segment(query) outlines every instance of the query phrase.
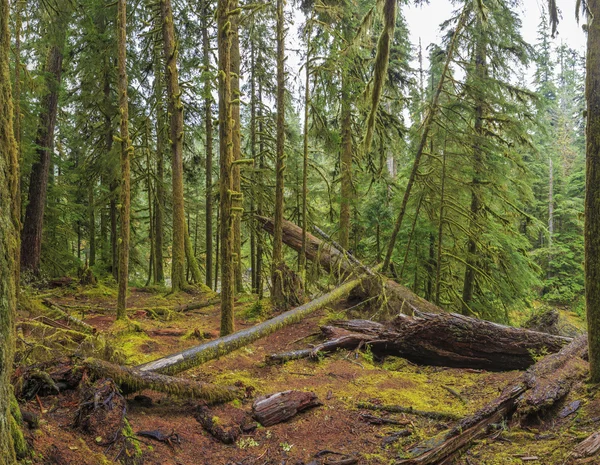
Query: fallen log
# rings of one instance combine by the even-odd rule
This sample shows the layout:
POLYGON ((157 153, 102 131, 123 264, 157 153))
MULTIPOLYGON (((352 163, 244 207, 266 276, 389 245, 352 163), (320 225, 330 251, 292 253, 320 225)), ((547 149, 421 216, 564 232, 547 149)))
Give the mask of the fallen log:
POLYGON ((61 306, 47 298, 43 298, 42 302, 45 306, 54 311, 59 317, 64 319, 71 324, 77 327, 80 331, 91 334, 95 333, 96 329, 90 325, 79 319, 71 315, 61 307, 61 306))
POLYGON ((252 408, 253 416, 259 423, 266 427, 274 425, 288 420, 300 412, 310 408, 322 405, 315 394, 311 392, 297 391, 290 390, 258 398, 253 404, 252 408))
MULTIPOLYGON (((419 313, 417 318, 401 314, 387 325, 367 320, 338 321, 321 329, 328 340, 311 349, 299 350, 268 356, 266 362, 277 363, 313 356, 320 352, 332 352, 340 348, 354 349, 367 344, 376 356, 394 355, 405 358, 415 363, 430 365, 482 369, 498 371, 523 370, 534 364, 536 355, 557 352, 572 340, 569 338, 510 327, 453 313, 433 314, 419 313)), ((577 367, 572 366, 574 376, 578 374, 577 367)))
POLYGON ((168 374, 175 374, 220 357, 269 335, 284 327, 302 320, 306 316, 343 297, 360 284, 361 279, 355 279, 340 286, 328 293, 306 304, 283 313, 269 320, 254 326, 171 355, 138 366, 137 369, 144 372, 154 372, 168 374))
POLYGON ((415 415, 434 420, 447 421, 455 421, 460 418, 456 415, 451 413, 432 411, 426 411, 415 409, 412 407, 407 407, 395 405, 379 405, 361 402, 357 404, 357 408, 361 409, 365 409, 373 411, 384 411, 390 413, 398 413, 415 415))
POLYGON ((149 372, 144 372, 132 367, 121 366, 97 359, 85 359, 83 366, 97 377, 110 378, 126 392, 133 392, 145 389, 166 393, 179 397, 199 399, 212 403, 227 402, 244 396, 239 388, 211 384, 149 372))
POLYGON ((571 454, 571 458, 576 459, 576 462, 581 464, 586 463, 596 463, 597 457, 593 457, 600 453, 600 432, 594 432, 594 433, 577 445, 571 454))
MULTIPOLYGON (((560 384, 563 376, 572 372, 570 365, 579 365, 587 350, 587 338, 584 336, 577 339, 557 353, 545 357, 504 389, 500 396, 472 415, 462 420, 451 429, 436 436, 418 445, 409 451, 411 458, 396 462, 397 465, 431 465, 444 463, 455 454, 477 439, 486 436, 491 425, 499 423, 515 413, 519 416, 529 414, 528 404, 519 403, 519 398, 531 390, 542 392, 548 388, 543 404, 544 408, 548 408, 567 394, 563 390, 552 387, 560 384), (523 408, 522 414, 518 409, 523 408)), ((578 378, 583 380, 583 374, 578 378)), ((571 385, 575 380, 570 380, 571 385)))
MULTIPOLYGON (((355 291, 362 298, 377 296, 380 304, 393 314, 399 313, 412 314, 415 310, 432 313, 442 313, 442 309, 420 297, 407 288, 365 266, 350 254, 340 250, 333 245, 323 241, 307 232, 306 237, 306 258, 321 265, 326 270, 340 277, 361 274, 366 270, 368 277, 355 291)), ((282 241, 288 246, 300 253, 302 249, 302 228, 284 219, 282 241)), ((259 215, 256 219, 261 223, 264 230, 273 235, 274 220, 259 215)))
POLYGON ((216 439, 225 444, 232 444, 237 440, 241 433, 241 428, 233 426, 235 427, 224 428, 215 418, 215 417, 209 409, 204 406, 200 406, 194 416, 204 429, 216 439))

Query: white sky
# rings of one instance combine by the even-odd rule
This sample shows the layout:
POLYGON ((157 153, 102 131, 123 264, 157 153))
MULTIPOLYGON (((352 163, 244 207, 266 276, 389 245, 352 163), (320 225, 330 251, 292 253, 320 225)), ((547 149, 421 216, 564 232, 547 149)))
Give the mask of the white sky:
MULTIPOLYGON (((411 42, 417 45, 420 37, 424 49, 432 42, 440 43, 439 25, 450 17, 453 7, 449 0, 430 0, 430 4, 419 7, 412 5, 403 7, 402 10, 411 33, 411 42)), ((586 37, 581 26, 577 24, 575 16, 575 0, 557 0, 557 4, 561 12, 561 19, 558 30, 558 34, 554 41, 558 46, 562 42, 573 48, 585 51, 586 37)), ((527 43, 534 44, 537 39, 537 31, 541 16, 542 8, 546 6, 548 0, 522 0, 522 5, 519 9, 522 22, 522 34, 527 43)))

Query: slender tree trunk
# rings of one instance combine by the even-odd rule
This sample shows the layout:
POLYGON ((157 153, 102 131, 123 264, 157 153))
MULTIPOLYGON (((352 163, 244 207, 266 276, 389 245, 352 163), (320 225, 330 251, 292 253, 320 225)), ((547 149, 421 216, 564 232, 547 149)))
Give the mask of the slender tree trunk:
POLYGON ((439 108, 439 101, 448 72, 450 64, 453 58, 457 40, 466 20, 467 12, 467 6, 465 6, 462 12, 448 48, 447 57, 431 106, 423 123, 423 129, 405 192, 403 198, 400 210, 393 229, 389 242, 384 262, 382 268, 382 272, 386 272, 391 262, 397 236, 401 228, 408 203, 416 177, 422 156, 430 131, 439 108))
MULTIPOLYGON (((256 80, 255 71, 256 62, 255 55, 254 41, 250 41, 251 62, 250 73, 251 96, 250 109, 250 146, 252 159, 257 163, 257 152, 256 148, 257 142, 257 126, 256 122, 257 114, 256 80)), ((257 255, 258 241, 257 239, 258 233, 257 221, 253 219, 256 213, 255 206, 257 191, 257 185, 259 177, 256 175, 256 171, 253 171, 252 176, 253 181, 251 188, 252 189, 251 204, 252 221, 253 227, 251 227, 251 244, 252 292, 258 295, 258 272, 257 274, 258 259, 257 255)))
POLYGON ((149 216, 148 229, 150 251, 148 275, 146 286, 149 286, 155 274, 154 270, 155 266, 155 254, 154 231, 154 210, 153 206, 154 204, 153 200, 154 196, 152 180, 152 165, 150 157, 150 139, 151 123, 149 117, 146 121, 145 134, 146 169, 147 170, 146 183, 148 202, 148 212, 149 216))
POLYGON ((277 0, 277 29, 276 33, 277 43, 277 94, 276 98, 277 114, 276 159, 276 181, 273 250, 271 274, 272 278, 272 301, 277 306, 285 307, 285 294, 282 271, 284 265, 282 239, 282 228, 284 213, 284 204, 285 146, 285 72, 284 67, 285 63, 284 24, 284 17, 283 0, 277 0))
POLYGON ((477 242, 480 230, 479 223, 480 211, 482 207, 482 199, 481 184, 484 171, 484 152, 481 144, 484 137, 484 96, 480 94, 487 71, 487 45, 482 26, 478 21, 477 27, 478 33, 475 54, 475 76, 478 86, 475 86, 475 112, 473 154, 473 176, 471 190, 470 221, 465 273, 463 287, 461 312, 465 315, 472 314, 471 304, 474 294, 477 260, 477 242))
POLYGON ((11 414, 10 403, 13 394, 10 378, 12 370, 15 338, 15 318, 17 302, 17 284, 15 281, 17 264, 16 259, 18 251, 18 237, 13 216, 13 205, 16 193, 10 191, 18 173, 18 163, 16 142, 14 136, 13 105, 9 67, 9 51, 11 47, 9 33, 9 7, 8 0, 0 0, 0 368, 0 452, 0 465, 16 465, 16 459, 11 430, 16 426, 11 414))
MULTIPOLYGON (((231 56, 232 116, 233 146, 233 160, 235 162, 241 159, 241 133, 240 100, 241 96, 240 89, 240 52, 238 19, 238 15, 232 15, 231 20, 232 41, 231 56)), ((232 200, 232 204, 234 208, 234 275, 236 292, 243 293, 242 268, 241 235, 242 210, 238 210, 243 206, 241 190, 241 180, 240 165, 234 163, 232 172, 233 180, 233 189, 236 193, 232 200)))
MULTIPOLYGON (((259 79, 258 84, 258 127, 260 136, 259 143, 259 169, 261 173, 265 171, 264 142, 264 138, 263 105, 262 107, 263 100, 262 83, 259 79)), ((260 300, 263 298, 264 285, 263 276, 263 235, 258 228, 257 231, 256 269, 257 291, 260 300)), ((259 194, 257 202, 257 214, 261 216, 263 215, 263 196, 259 194)))
POLYGON ((600 383, 600 77, 600 20, 600 0, 589 0, 587 4, 590 18, 588 22, 586 92, 587 107, 586 152, 586 168, 587 172, 586 183, 585 214, 585 263, 586 299, 590 369, 592 382, 600 383))
POLYGON ((96 223, 95 200, 94 191, 95 179, 92 179, 88 188, 88 208, 89 220, 88 224, 89 236, 89 254, 88 259, 90 267, 94 266, 96 261, 96 223))
POLYGON ((220 212, 219 214, 220 209, 217 209, 216 216, 216 228, 219 234, 216 234, 215 255, 218 258, 215 260, 214 285, 214 290, 218 290, 219 278, 219 273, 220 251, 220 212))
POLYGON ((446 148, 445 146, 442 155, 442 165, 441 186, 440 203, 438 227, 438 245, 436 265, 436 277, 435 300, 435 304, 439 306, 440 304, 441 276, 441 266, 443 243, 443 228, 445 219, 444 218, 445 191, 446 175, 446 148))
POLYGON ((213 140, 212 109, 210 63, 210 44, 208 34, 208 23, 210 2, 206 0, 203 13, 203 27, 202 31, 203 47, 204 85, 205 126, 206 138, 206 205, 205 209, 206 215, 205 225, 206 229, 206 272, 205 281, 206 285, 212 288, 213 284, 212 272, 213 266, 213 201, 212 188, 213 181, 212 177, 213 155, 213 140))
POLYGON ((48 90, 41 100, 40 105, 41 110, 36 139, 36 158, 30 174, 28 204, 26 208, 22 234, 21 255, 21 270, 28 270, 37 276, 40 272, 41 249, 45 207, 47 194, 51 156, 54 145, 54 133, 57 116, 59 92, 62 74, 62 69, 64 38, 64 31, 56 44, 51 46, 47 58, 45 68, 48 90))
MULTIPOLYGON (((22 9, 25 2, 17 0, 15 4, 15 73, 14 96, 14 134, 16 142, 16 163, 13 164, 17 168, 12 179, 11 190, 14 200, 13 205, 13 219, 17 232, 20 233, 21 229, 21 178, 22 148, 21 150, 22 132, 21 97, 21 40, 22 18, 22 9)), ((15 267, 16 277, 16 284, 20 283, 20 266, 15 267)), ((20 263, 20 247, 17 252, 16 263, 20 263)))
POLYGON ((552 257, 551 249, 553 245, 554 227, 554 169, 552 157, 550 155, 549 160, 549 175, 548 198, 548 245, 550 252, 548 256, 547 273, 547 279, 552 277, 551 269, 552 257))
POLYGON ((119 191, 119 186, 118 181, 115 177, 110 184, 110 216, 111 238, 111 272, 115 280, 118 281, 118 266, 119 262, 118 247, 118 221, 117 202, 116 198, 119 191))
POLYGON ((165 191, 164 186, 164 164, 165 146, 166 116, 164 108, 164 94, 162 64, 160 48, 157 43, 154 48, 155 88, 156 112, 156 191, 155 193, 156 199, 154 211, 154 220, 155 224, 154 231, 155 248, 154 253, 154 282, 157 284, 164 284, 164 260, 163 256, 164 234, 165 191))
POLYGON ((310 95, 310 71, 311 49, 310 43, 312 31, 312 23, 309 23, 309 27, 307 33, 307 47, 305 67, 305 79, 304 118, 303 151, 303 169, 302 192, 302 245, 300 253, 300 272, 303 285, 306 285, 306 249, 307 239, 308 217, 307 213, 308 181, 309 136, 309 117, 310 95))
POLYGON ((183 107, 179 82, 177 62, 178 52, 176 48, 171 0, 160 0, 165 66, 165 73, 167 86, 168 104, 168 112, 170 116, 170 140, 172 160, 173 215, 172 271, 171 276, 173 293, 186 288, 185 271, 185 262, 186 256, 185 245, 186 241, 185 237, 186 233, 184 202, 183 177, 183 146, 184 128, 183 107))
POLYGON ((127 292, 129 272, 130 215, 130 159, 133 154, 133 147, 129 138, 128 119, 128 97, 127 93, 128 81, 126 66, 126 48, 127 44, 126 23, 127 19, 126 6, 126 0, 118 0, 117 36, 118 48, 118 80, 119 110, 121 119, 120 126, 120 154, 121 158, 120 189, 120 201, 121 205, 120 218, 118 287, 117 314, 117 319, 126 319, 127 292))
POLYGON ((340 205, 339 238, 340 245, 345 249, 349 249, 349 243, 351 224, 351 206, 353 195, 353 183, 352 176, 353 154, 352 125, 351 106, 349 88, 348 75, 347 71, 343 71, 342 81, 341 108, 341 144, 340 167, 341 172, 340 205))
POLYGON ((237 0, 218 0, 217 14, 218 24, 219 74, 220 164, 220 205, 221 289, 221 325, 220 332, 222 336, 235 332, 234 319, 234 277, 233 262, 234 234, 234 219, 232 213, 232 201, 233 183, 232 174, 233 152, 233 130, 231 64, 231 53, 233 32, 231 28, 231 15, 237 4, 237 0))

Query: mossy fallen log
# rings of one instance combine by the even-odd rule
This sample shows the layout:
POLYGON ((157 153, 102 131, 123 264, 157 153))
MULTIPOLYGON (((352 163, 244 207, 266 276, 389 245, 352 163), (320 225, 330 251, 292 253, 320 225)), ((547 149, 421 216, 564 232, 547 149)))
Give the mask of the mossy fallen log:
POLYGON ((572 366, 580 366, 587 352, 587 337, 583 336, 574 341, 557 353, 545 357, 507 386, 499 396, 476 413, 462 420, 451 429, 421 443, 409 451, 411 458, 398 461, 396 465, 432 465, 445 463, 458 452, 468 446, 472 441, 486 436, 491 425, 500 423, 515 413, 520 418, 550 407, 565 396, 576 381, 583 379, 584 374, 572 366), (530 392, 546 393, 535 397, 539 408, 532 410, 531 403, 522 401, 530 392))
POLYGON ((328 293, 310 302, 281 314, 269 320, 254 326, 182 351, 138 366, 137 369, 144 372, 152 372, 168 374, 176 374, 227 354, 269 335, 284 327, 297 322, 314 312, 333 302, 337 301, 350 292, 362 282, 360 278, 347 282, 328 293))
POLYGON ((204 400, 210 403, 219 403, 226 402, 243 397, 243 393, 239 388, 205 383, 183 378, 178 378, 146 371, 141 371, 135 368, 116 365, 99 359, 88 358, 83 363, 85 368, 99 378, 111 378, 124 392, 134 392, 144 389, 148 389, 169 394, 178 397, 204 400))
MULTIPOLYGON (((366 273, 367 275, 361 286, 356 288, 354 292, 361 298, 377 297, 377 303, 382 306, 391 314, 403 313, 412 315, 414 311, 419 311, 433 313, 442 313, 443 309, 423 299, 407 288, 367 267, 359 261, 351 254, 337 248, 333 245, 323 241, 307 232, 306 259, 318 263, 326 270, 338 276, 358 275, 366 273)), ((300 253, 302 249, 302 228, 289 221, 284 220, 282 241, 288 246, 300 253)), ((268 233, 273 234, 274 223, 272 219, 260 216, 256 218, 268 233)))
POLYGON ((81 320, 71 315, 66 311, 58 304, 47 298, 42 299, 42 303, 51 310, 59 317, 65 320, 70 324, 77 327, 79 331, 81 331, 89 334, 93 334, 97 331, 95 328, 81 320))
POLYGON ((320 352, 332 352, 338 349, 354 349, 367 345, 376 356, 399 356, 419 364, 465 368, 475 368, 496 371, 523 370, 533 365, 539 355, 558 352, 564 346, 571 342, 570 338, 511 327, 452 313, 434 314, 420 313, 414 317, 400 314, 392 321, 384 324, 368 320, 358 320, 338 321, 321 328, 327 340, 311 349, 299 350, 268 356, 267 363, 281 363, 291 360, 315 356, 320 352))

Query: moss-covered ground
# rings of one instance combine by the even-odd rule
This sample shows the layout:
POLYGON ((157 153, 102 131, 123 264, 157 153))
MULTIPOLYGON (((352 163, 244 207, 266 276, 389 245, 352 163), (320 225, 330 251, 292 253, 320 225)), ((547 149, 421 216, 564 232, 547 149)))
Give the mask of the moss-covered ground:
MULTIPOLYGON (((288 422, 242 434, 234 445, 223 445, 207 434, 193 416, 199 402, 149 391, 127 394, 128 436, 143 430, 159 430, 166 434, 177 433, 181 444, 167 444, 140 437, 135 438, 146 464, 220 465, 233 464, 308 464, 319 451, 329 450, 358 456, 360 464, 393 464, 418 442, 433 436, 453 425, 453 420, 432 420, 415 415, 366 411, 358 408, 359 403, 400 406, 443 413, 458 418, 471 414, 496 397, 503 388, 518 376, 519 372, 493 373, 475 370, 417 366, 397 356, 378 361, 368 349, 360 352, 341 351, 326 357, 292 361, 282 365, 269 365, 264 362, 266 355, 309 346, 319 340, 318 325, 344 316, 345 301, 331 308, 323 309, 304 321, 290 326, 224 357, 187 371, 180 376, 200 381, 242 387, 246 397, 211 409, 219 425, 237 427, 257 396, 290 389, 309 390, 317 394, 323 406, 299 414, 288 422), (364 413, 408 423, 404 425, 374 425, 363 420, 364 413), (394 442, 384 438, 401 429, 408 429, 411 434, 394 442), (136 398, 140 393, 152 400, 136 398)), ((19 356, 22 364, 48 359, 65 352, 82 357, 93 356, 128 365, 137 365, 218 337, 219 304, 183 313, 175 311, 176 307, 194 302, 208 302, 216 296, 201 290, 170 295, 163 289, 132 289, 129 298, 129 322, 115 322, 115 289, 111 284, 103 283, 95 287, 62 289, 42 293, 28 290, 22 300, 20 322, 26 322, 48 312, 41 299, 49 298, 97 329, 97 333, 81 342, 61 346, 23 324, 20 334, 19 356)), ((600 393, 582 383, 564 401, 545 416, 521 425, 512 420, 496 425, 487 438, 477 442, 452 463, 463 465, 489 465, 529 463, 548 465, 567 463, 573 447, 600 426, 600 393), (582 406, 573 414, 560 419, 559 410, 577 399, 582 406)), ((72 425, 79 400, 76 390, 21 402, 21 410, 35 413, 41 416, 39 429, 24 431, 32 451, 26 460, 30 463, 91 464, 113 463, 119 452, 114 448, 101 444, 72 425)), ((236 327, 242 329, 269 318, 274 312, 268 301, 257 301, 254 296, 243 295, 236 302, 236 327)), ((582 326, 574 314, 567 314, 570 324, 582 326)))

